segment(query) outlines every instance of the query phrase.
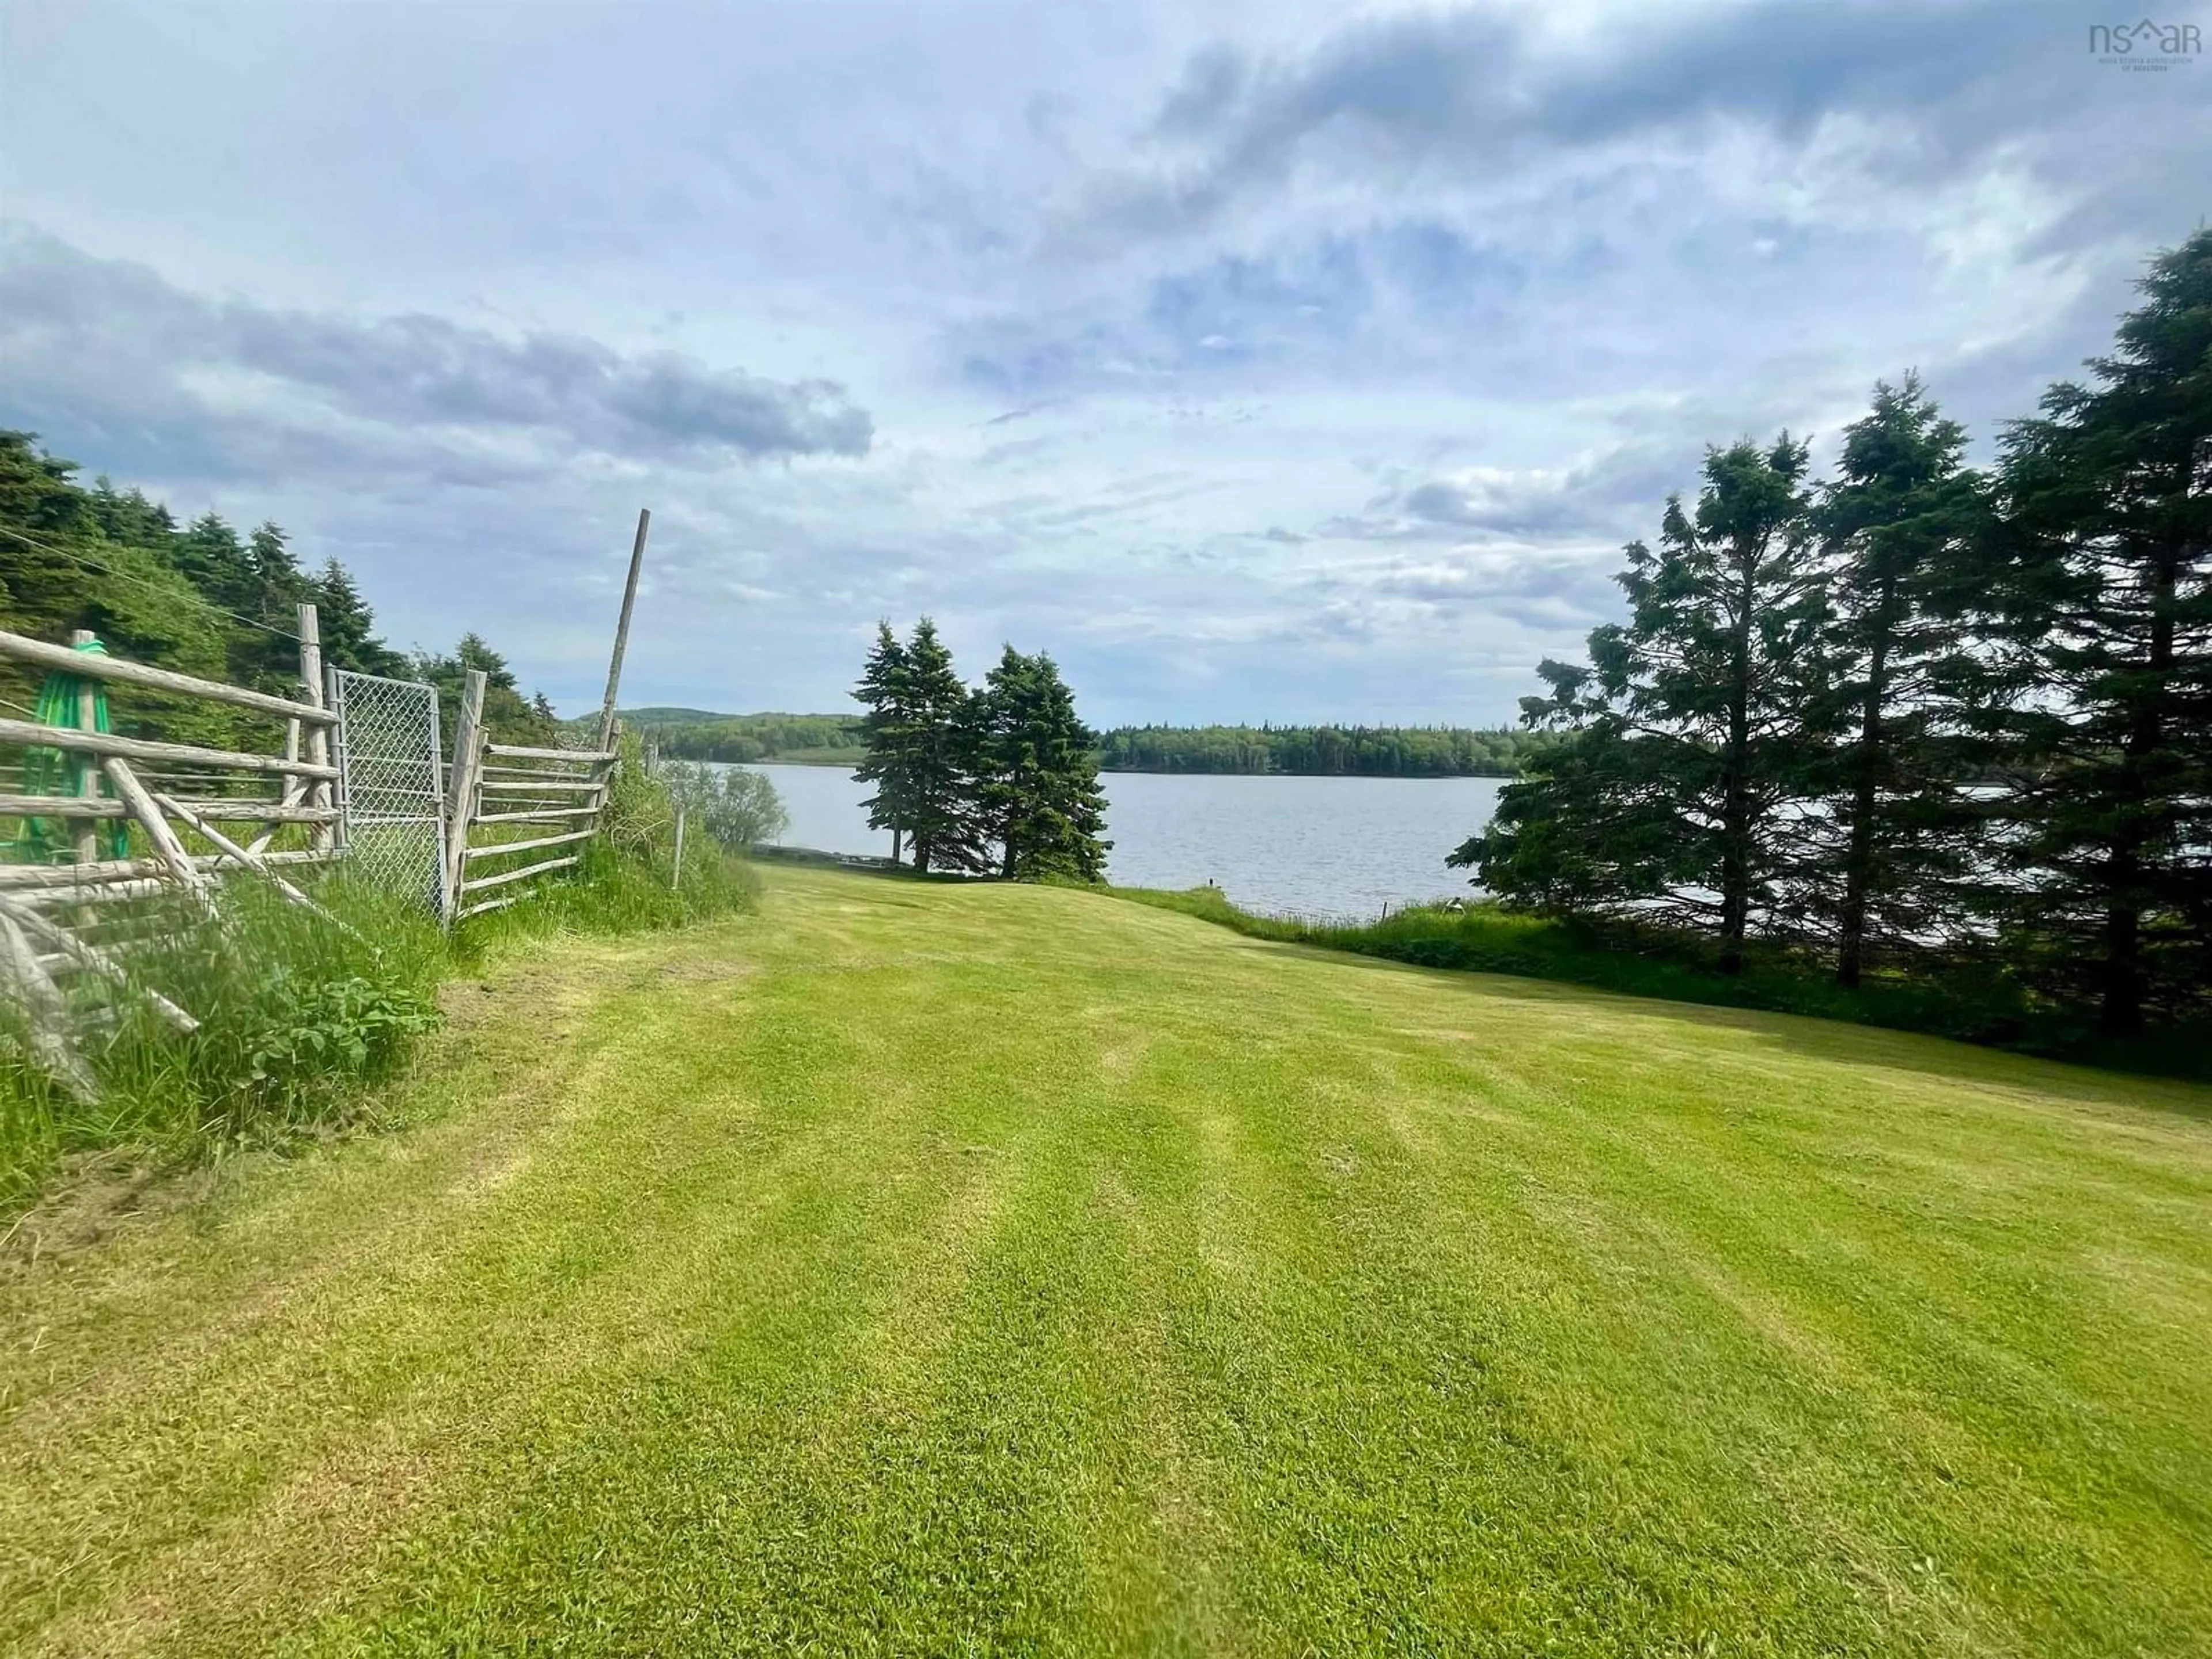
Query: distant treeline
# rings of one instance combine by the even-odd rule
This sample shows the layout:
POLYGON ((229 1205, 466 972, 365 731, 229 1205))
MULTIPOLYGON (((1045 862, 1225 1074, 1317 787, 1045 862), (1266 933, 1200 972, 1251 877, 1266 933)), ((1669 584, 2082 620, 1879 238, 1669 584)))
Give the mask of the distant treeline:
POLYGON ((635 729, 653 733, 663 756, 686 760, 744 763, 780 759, 842 760, 856 763, 866 750, 857 716, 776 713, 733 714, 677 708, 646 708, 620 711, 623 720, 635 729))
POLYGON ((1517 776, 1525 757, 1545 741, 1541 734, 1519 730, 1476 730, 1447 727, 1279 726, 1124 726, 1103 734, 1100 763, 1104 770, 1196 774, 1392 776, 1517 776))
MULTIPOLYGON (((1394 776, 1515 776, 1545 737, 1528 731, 1425 727, 1217 726, 1188 727, 1157 725, 1115 728, 1100 737, 1099 765, 1102 770, 1190 774, 1394 776)), ((722 714, 693 709, 655 708, 623 711, 625 721, 655 733, 662 753, 675 758, 737 763, 791 760, 857 761, 866 748, 856 720, 840 715, 784 714, 722 714)))

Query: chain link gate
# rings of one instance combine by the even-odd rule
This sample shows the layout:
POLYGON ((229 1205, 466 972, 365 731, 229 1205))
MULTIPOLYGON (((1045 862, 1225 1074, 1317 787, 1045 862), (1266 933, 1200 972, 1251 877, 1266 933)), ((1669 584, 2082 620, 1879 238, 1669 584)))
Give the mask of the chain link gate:
POLYGON ((445 796, 437 694, 430 684, 333 669, 330 675, 338 783, 339 835, 346 866, 359 879, 420 900, 432 913, 443 915, 446 853, 445 796))

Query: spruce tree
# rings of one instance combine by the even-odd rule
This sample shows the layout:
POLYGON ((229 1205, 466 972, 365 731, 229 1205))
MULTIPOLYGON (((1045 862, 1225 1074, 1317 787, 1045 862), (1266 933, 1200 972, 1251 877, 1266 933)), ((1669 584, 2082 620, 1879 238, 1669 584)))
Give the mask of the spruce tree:
POLYGON ((1808 908, 1833 925, 1838 982, 1858 985, 1874 939, 1925 936, 1959 914, 1949 896, 1973 865, 1972 819, 1958 785, 1981 756, 1963 699, 1975 679, 1966 617, 1974 599, 1974 557, 1986 534, 1987 495, 1982 477, 1963 465, 1964 428, 1943 416, 1914 375, 1897 386, 1876 385, 1871 412, 1846 428, 1838 477, 1824 489, 1816 516, 1829 571, 1828 682, 1809 719, 1833 743, 1826 764, 1832 813, 1808 821, 1823 847, 1805 891, 1808 908))
POLYGON ((1103 839, 1105 799, 1097 782, 1097 735, 1080 721, 1070 691, 1049 655, 1024 655, 1008 645, 970 706, 969 749, 982 832, 999 845, 999 872, 1008 880, 1062 875, 1086 881, 1102 880, 1109 842, 1103 839))
MULTIPOLYGON (((168 559, 211 605, 225 615, 228 635, 223 678, 267 690, 279 690, 297 683, 298 650, 294 636, 295 616, 279 616, 264 587, 258 549, 241 541, 229 523, 211 511, 200 515, 167 549, 168 559)), ((281 579, 281 561, 272 561, 281 579)))
POLYGON ((106 477, 98 477, 88 503, 107 539, 139 547, 166 547, 177 533, 174 518, 165 506, 149 501, 138 488, 118 493, 106 477))
POLYGON ((915 869, 975 870, 988 867, 980 843, 965 735, 971 726, 968 709, 969 694, 929 617, 920 618, 902 650, 911 738, 905 808, 915 869))
POLYGON ((2154 1006, 2170 1012, 2202 998, 2212 975, 2212 228, 2156 258, 2138 286, 2143 301, 2121 320, 2112 355, 2090 361, 2092 384, 2059 383, 2043 397, 2041 416, 2013 424, 2003 437, 2001 473, 2007 542, 2002 597, 2014 637, 2028 647, 2035 694, 2023 701, 2014 726, 2033 778, 2016 802, 2021 830, 2007 847, 2033 893, 2031 921, 2056 962, 2086 958, 2101 1028, 2110 1035, 2136 1032, 2154 1006))
MULTIPOLYGON (((325 663, 363 672, 428 678, 439 688, 444 727, 450 739, 466 667, 487 666, 495 679, 486 706, 494 732, 507 741, 547 744, 558 730, 545 711, 524 700, 503 659, 472 635, 450 656, 401 657, 374 635, 374 619, 350 575, 333 559, 312 578, 301 569, 281 528, 264 522, 244 542, 221 516, 209 512, 180 532, 171 512, 136 489, 119 491, 104 477, 88 489, 75 482, 76 464, 44 453, 31 433, 0 429, 0 627, 58 641, 86 627, 117 657, 204 678, 289 691, 298 674, 295 606, 304 599, 318 605, 325 663)), ((130 734, 229 749, 255 748, 270 740, 262 717, 187 696, 143 690, 132 693, 118 715, 130 734)), ((0 690, 21 704, 36 694, 38 678, 0 665, 0 690)))
MULTIPOLYGON (((273 522, 264 521, 249 535, 246 553, 258 592, 264 605, 297 604, 303 598, 309 585, 289 548, 286 533, 273 522)), ((294 618, 289 614, 267 614, 263 620, 290 623, 294 618)))
POLYGON ((470 670, 484 672, 487 680, 483 708, 483 728, 495 741, 550 746, 559 737, 557 722, 546 719, 520 691, 517 679, 504 657, 473 630, 464 635, 451 655, 417 653, 410 665, 412 677, 437 689, 443 740, 451 749, 470 670))
POLYGON ((251 614, 259 596, 259 586, 252 556, 229 524, 212 511, 201 515, 169 545, 169 561, 213 605, 236 616, 251 614))
POLYGON ((1657 550, 1632 542, 1620 580, 1630 603, 1630 620, 1592 631, 1588 668, 1545 663, 1551 696, 1523 700, 1524 720, 1573 735, 1532 776, 1504 791, 1498 822, 1453 854, 1451 862, 1479 866, 1480 882, 1510 902, 1548 905, 1571 893, 1584 908, 1637 911, 1704 927, 1716 934, 1722 971, 1736 972, 1754 926, 1779 927, 1778 901, 1796 858, 1785 812, 1811 788, 1807 706, 1820 690, 1822 596, 1810 544, 1805 447, 1785 434, 1765 451, 1747 441, 1709 452, 1694 512, 1670 497, 1657 550))
POLYGON ((240 629, 232 655, 233 677, 244 683, 281 693, 298 684, 300 654, 296 637, 299 604, 313 599, 314 587, 300 569, 280 527, 265 521, 251 533, 243 550, 250 592, 240 616, 260 625, 240 629))
POLYGON ((328 559, 313 585, 310 599, 316 604, 325 660, 334 666, 358 672, 397 678, 407 672, 407 660, 375 635, 374 614, 349 572, 335 557, 328 559))
POLYGON ((1649 763, 1652 751, 1627 738, 1624 718, 1595 701, 1589 668, 1547 659, 1538 668, 1552 694, 1521 699, 1527 724, 1559 732, 1534 751, 1518 779, 1504 786, 1489 824, 1447 857, 1449 866, 1476 868, 1478 884, 1510 907, 1559 917, 1620 913, 1652 908, 1677 889, 1695 886, 1709 874, 1708 838, 1686 836, 1668 768, 1649 763))
POLYGON ((882 620, 854 696, 867 710, 858 725, 866 751, 853 774, 858 781, 876 785, 875 793, 865 803, 872 829, 889 830, 893 836, 893 862, 900 860, 904 836, 912 820, 911 800, 918 737, 914 718, 905 650, 886 620, 882 620))

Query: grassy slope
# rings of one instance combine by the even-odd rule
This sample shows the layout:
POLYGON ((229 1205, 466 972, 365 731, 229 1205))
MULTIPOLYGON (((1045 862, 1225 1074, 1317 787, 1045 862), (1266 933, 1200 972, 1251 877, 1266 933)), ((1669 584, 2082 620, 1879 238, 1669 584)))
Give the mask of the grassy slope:
POLYGON ((60 1652, 560 1651, 967 1650, 2001 1653, 2212 1653, 2212 1091, 2075 1071, 1912 1037, 1304 952, 1091 894, 770 869, 763 915, 688 934, 549 949, 478 989, 411 1100, 416 1127, 239 1178, 192 1208, 7 1268, 0 1285, 0 1647, 60 1652))
POLYGON ((1820 953, 1754 942, 1741 972, 1723 975, 1714 968, 1715 948, 1710 936, 1656 933, 1636 938, 1620 927, 1603 931, 1476 902, 1455 913, 1434 903, 1403 908, 1378 921, 1310 919, 1240 910, 1218 889, 1164 890, 1119 887, 1108 890, 1121 898, 1202 918, 1255 938, 1327 947, 1431 968, 1452 968, 1562 981, 1623 994, 1875 1024, 2150 1074, 2212 1082, 2212 1024, 2172 1026, 2133 1039, 2105 1038, 2094 1029, 2094 1008, 2062 1012, 2037 1007, 2022 987, 1996 970, 1964 963, 1911 973, 1881 964, 1855 990, 1836 984, 1832 962, 1820 953))

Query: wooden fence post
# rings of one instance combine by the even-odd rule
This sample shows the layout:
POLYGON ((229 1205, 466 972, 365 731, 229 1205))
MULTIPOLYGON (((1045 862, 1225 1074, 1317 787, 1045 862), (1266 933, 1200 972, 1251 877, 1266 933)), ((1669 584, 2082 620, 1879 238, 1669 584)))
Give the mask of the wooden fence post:
POLYGON ((469 828, 476 814, 477 787, 481 777, 484 742, 483 714, 488 678, 484 671, 471 670, 467 672, 456 730, 449 782, 446 863, 441 885, 441 915, 449 927, 459 918, 462 905, 462 887, 466 874, 469 828))
POLYGON ((602 751, 612 749, 616 712, 621 674, 650 521, 649 509, 641 509, 635 537, 605 690, 597 748, 602 751))
POLYGON ((680 878, 684 849, 686 813, 683 805, 678 805, 675 819, 672 880, 672 890, 680 889, 680 878))
MULTIPOLYGON (((323 662, 320 651, 318 608, 313 603, 301 603, 297 608, 302 702, 319 709, 325 707, 323 662)), ((330 765, 331 748, 329 726, 317 722, 306 733, 308 761, 319 765, 330 765)), ((328 854, 335 848, 337 830, 334 823, 325 820, 318 822, 312 830, 313 844, 316 851, 328 854)), ((307 792, 310 805, 327 808, 335 805, 336 794, 332 783, 318 780, 307 792)))
MULTIPOLYGON (((199 678, 82 648, 94 642, 80 630, 68 646, 0 629, 0 659, 70 676, 88 684, 72 713, 76 728, 0 718, 0 745, 59 750, 82 758, 88 775, 49 793, 0 793, 0 805, 9 816, 60 818, 73 831, 135 824, 154 855, 84 858, 82 834, 72 833, 80 861, 67 866, 0 865, 0 994, 21 1004, 28 1012, 28 1036, 42 1060, 67 1086, 90 1097, 93 1081, 72 1042, 70 1022, 98 1018, 103 1011, 79 1007, 57 981, 75 975, 94 975, 115 987, 135 983, 130 956, 161 935, 167 918, 110 909, 107 902, 184 892, 203 909, 214 912, 210 872, 227 858, 279 886, 289 898, 313 903, 274 866, 327 859, 326 849, 266 854, 266 834, 243 846, 215 825, 309 823, 323 830, 316 839, 327 849, 333 805, 301 804, 307 789, 288 787, 283 800, 228 793, 220 776, 191 799, 149 787, 164 781, 156 769, 182 769, 195 783, 200 772, 243 774, 259 781, 275 775, 290 785, 314 785, 326 803, 337 777, 328 760, 331 722, 319 672, 317 631, 312 609, 303 611, 303 701, 199 678), (93 681, 145 688, 253 710, 286 722, 285 757, 135 737, 99 730, 99 687, 93 681), (218 849, 216 856, 193 854, 170 819, 183 823, 218 849), (81 930, 111 920, 125 923, 125 931, 93 942, 81 930)), ((166 1019, 190 1031, 197 1024, 188 1012, 141 986, 137 988, 166 1019)))
MULTIPOLYGON (((74 859, 78 863, 93 863, 99 860, 97 824, 92 819, 79 819, 74 828, 74 859)), ((87 677, 79 681, 76 715, 79 730, 93 730, 96 724, 97 696, 96 682, 87 677)), ((81 772, 75 793, 82 798, 98 795, 100 769, 91 757, 78 757, 81 772)), ((71 634, 71 646, 79 647, 93 642, 96 636, 88 629, 76 629, 71 634)))

